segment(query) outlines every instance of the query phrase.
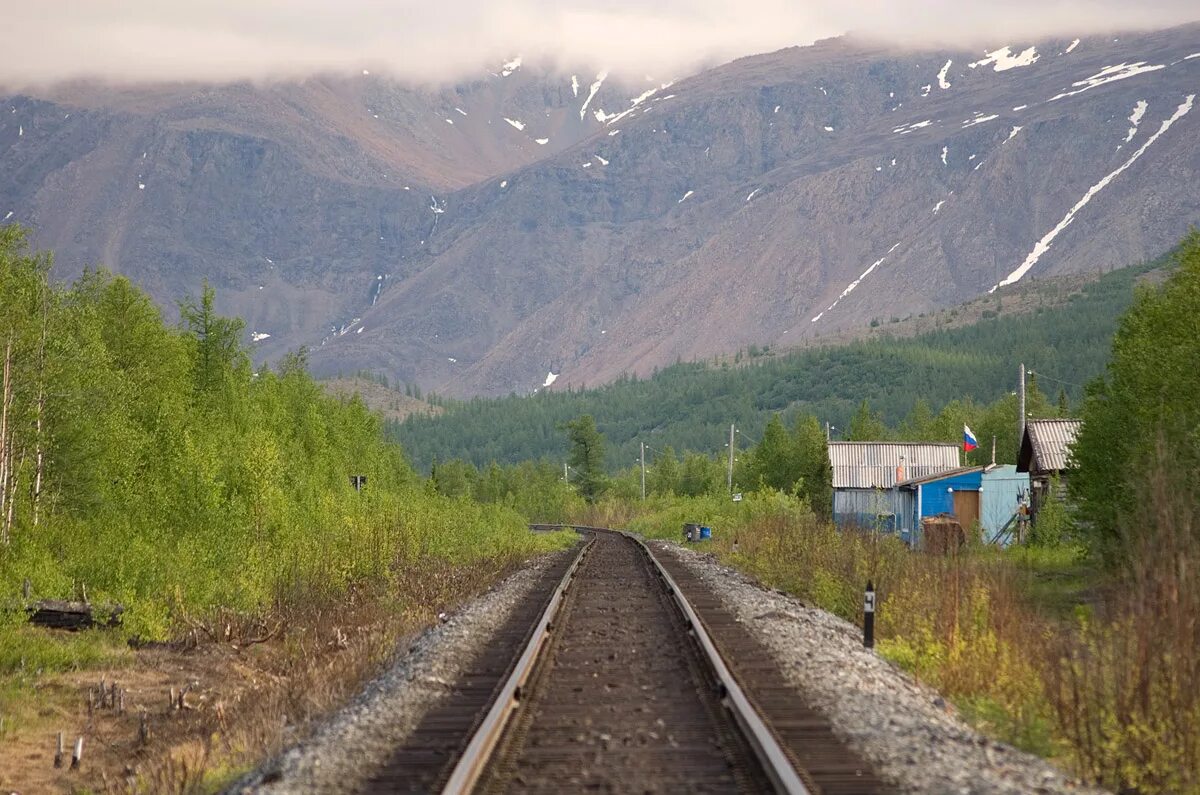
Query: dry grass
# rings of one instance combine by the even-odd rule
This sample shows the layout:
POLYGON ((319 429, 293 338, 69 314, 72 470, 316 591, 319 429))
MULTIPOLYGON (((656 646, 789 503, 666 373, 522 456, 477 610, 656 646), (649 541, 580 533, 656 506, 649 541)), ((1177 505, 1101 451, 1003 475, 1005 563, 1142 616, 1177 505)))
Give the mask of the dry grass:
MULTIPOLYGON (((1173 471, 1164 463, 1152 470, 1140 502, 1145 512, 1129 525, 1139 530, 1129 540, 1131 566, 1115 583, 1069 549, 1032 547, 1004 551, 969 545, 942 556, 912 552, 895 538, 874 532, 839 531, 779 497, 752 495, 755 504, 718 517, 699 500, 684 501, 633 521, 634 528, 651 536, 678 538, 679 515, 709 518, 720 531, 701 547, 772 587, 783 589, 855 623, 861 623, 864 586, 872 579, 878 594, 877 649, 883 655, 948 696, 970 722, 985 733, 1053 760, 1085 779, 1125 793, 1200 793, 1200 610, 1200 592, 1194 580, 1200 571, 1199 473, 1173 471)), ((1158 461, 1171 462, 1165 451, 1159 451, 1158 461)))
POLYGON ((293 598, 258 616, 220 610, 185 621, 173 642, 146 645, 105 667, 41 677, 23 700, 49 714, 7 732, 0 747, 0 784, 8 791, 78 791, 181 793, 214 791, 308 732, 316 720, 347 702, 365 681, 378 673, 405 639, 436 621, 438 616, 486 589, 521 563, 523 557, 511 553, 456 566, 436 557, 406 563, 388 589, 353 588, 347 598, 320 600, 293 598), (80 771, 55 770, 52 765, 54 731, 85 736, 85 760, 80 771), (129 693, 125 715, 109 709, 87 711, 86 692, 102 678, 120 683, 129 693), (167 708, 168 688, 188 686, 184 710, 167 708), (151 741, 143 745, 137 737, 141 712, 147 715, 151 741))
POLYGON ((1200 571, 1197 474, 1172 471, 1168 451, 1160 448, 1140 499, 1147 512, 1128 524, 1140 531, 1128 540, 1132 560, 1113 601, 1111 621, 1091 621, 1055 650, 1047 670, 1050 693, 1062 733, 1069 743, 1074 764, 1085 775, 1109 787, 1129 792, 1200 793, 1200 600, 1196 579, 1200 571))
MULTIPOLYGON (((1045 756, 1055 756, 1053 715, 1048 705, 1037 656, 1029 651, 1040 649, 1063 628, 1030 608, 1021 593, 1025 578, 1012 560, 998 553, 971 547, 943 556, 914 553, 893 536, 871 531, 840 531, 778 496, 753 495, 741 516, 713 522, 718 529, 713 542, 705 542, 723 561, 755 576, 763 584, 793 593, 806 602, 861 625, 864 589, 869 580, 875 585, 878 599, 876 634, 879 652, 951 698, 974 724, 989 734, 1045 756)), ((678 536, 674 514, 655 535, 678 536)), ((641 530, 653 529, 654 522, 643 519, 633 523, 641 530)))

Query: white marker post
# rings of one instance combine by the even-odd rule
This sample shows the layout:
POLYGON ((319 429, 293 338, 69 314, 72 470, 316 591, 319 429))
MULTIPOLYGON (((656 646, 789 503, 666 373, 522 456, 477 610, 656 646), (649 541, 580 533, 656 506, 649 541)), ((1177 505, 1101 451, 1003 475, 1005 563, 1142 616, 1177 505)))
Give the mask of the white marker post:
POLYGON ((873 649, 874 643, 875 596, 875 591, 872 582, 868 581, 865 592, 864 609, 864 647, 873 649))

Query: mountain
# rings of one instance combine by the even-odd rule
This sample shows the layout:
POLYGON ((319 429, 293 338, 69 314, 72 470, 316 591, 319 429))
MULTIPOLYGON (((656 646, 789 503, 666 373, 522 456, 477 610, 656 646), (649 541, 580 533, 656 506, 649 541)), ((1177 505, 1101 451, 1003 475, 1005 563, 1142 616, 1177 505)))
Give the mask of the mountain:
POLYGON ((575 75, 507 67, 470 84, 421 92, 374 77, 259 86, 126 88, 73 87, 13 98, 0 121, 0 203, 37 228, 39 243, 57 249, 66 273, 97 260, 136 277, 164 302, 196 288, 204 275, 218 287, 222 308, 247 318, 263 359, 307 343, 317 372, 370 370, 444 394, 492 394, 605 383, 619 376, 759 344, 782 344, 865 325, 872 319, 925 312, 980 296, 1003 280, 1103 270, 1156 255, 1173 245, 1200 216, 1200 138, 1193 106, 1200 80, 1200 24, 1149 33, 1011 44, 991 51, 909 51, 849 37, 742 59, 675 82, 618 83, 579 69, 575 75))
POLYGON ((460 458, 480 466, 540 459, 560 461, 567 448, 563 425, 582 414, 592 415, 606 440, 609 469, 626 469, 639 458, 641 442, 654 457, 667 449, 720 454, 732 422, 739 428, 739 446, 756 443, 773 413, 781 413, 789 426, 801 412, 810 414, 844 432, 863 400, 892 428, 899 427, 920 399, 934 414, 953 403, 950 422, 940 423, 939 436, 925 439, 958 442, 964 421, 984 438, 997 434, 1001 459, 1016 456, 1015 391, 1018 362, 1030 368, 1029 380, 1053 401, 1061 390, 1077 406, 1087 383, 1105 370, 1117 321, 1133 301, 1136 285, 1161 283, 1175 266, 1172 256, 1165 257, 1098 276, 1077 275, 1026 281, 998 293, 950 309, 862 329, 835 343, 788 349, 752 348, 730 357, 672 365, 645 379, 620 378, 599 388, 569 391, 545 390, 536 395, 444 401, 441 415, 416 414, 386 425, 416 467, 427 470, 433 462, 460 458), (984 408, 999 400, 1013 401, 998 412, 984 408))
POLYGON ((440 209, 454 191, 555 155, 602 129, 596 113, 624 103, 627 95, 645 90, 590 72, 562 75, 531 71, 515 59, 474 81, 438 90, 421 90, 367 73, 351 78, 314 78, 303 83, 124 86, 74 84, 0 99, 0 219, 31 225, 37 245, 55 250, 58 276, 68 278, 97 263, 133 277, 166 306, 197 292, 206 278, 218 289, 220 310, 245 318, 261 358, 275 358, 302 344, 318 346, 368 309, 381 289, 412 274, 414 257, 437 227, 440 209))
POLYGON ((400 422, 413 415, 426 416, 437 416, 443 412, 442 407, 431 404, 401 390, 394 389, 379 380, 356 375, 354 376, 332 378, 318 382, 328 393, 343 399, 359 398, 368 408, 382 416, 385 421, 400 422))

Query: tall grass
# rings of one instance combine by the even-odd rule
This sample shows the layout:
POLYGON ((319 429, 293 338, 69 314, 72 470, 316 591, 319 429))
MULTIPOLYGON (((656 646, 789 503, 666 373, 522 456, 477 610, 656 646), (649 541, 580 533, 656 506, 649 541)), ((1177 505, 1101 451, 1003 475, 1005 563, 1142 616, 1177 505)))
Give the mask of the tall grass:
POLYGON ((973 724, 990 735, 1055 760, 1084 778, 1123 793, 1200 793, 1200 592, 1195 583, 1200 571, 1199 473, 1173 471, 1161 449, 1143 489, 1144 514, 1129 521, 1130 566, 1114 583, 1098 588, 1106 580, 1078 550, 1065 547, 1020 547, 1002 551, 971 544, 944 556, 912 552, 893 537, 871 532, 840 531, 815 519, 804 504, 779 493, 754 493, 737 505, 722 497, 649 501, 628 526, 648 536, 681 539, 683 522, 712 523, 715 539, 698 546, 761 580, 853 622, 861 622, 864 585, 871 579, 878 593, 877 633, 879 653, 947 695, 973 724))
POLYGON ((876 586, 878 605, 876 629, 880 653, 951 698, 974 724, 996 737, 1043 755, 1055 755, 1054 723, 1039 666, 1040 650, 1056 630, 1052 624, 1025 607, 1019 593, 1023 578, 1012 557, 971 547, 944 557, 913 553, 895 537, 877 532, 842 531, 816 519, 802 502, 775 492, 749 494, 736 506, 726 498, 680 500, 631 521, 631 528, 650 536, 680 538, 682 521, 712 522, 715 540, 700 547, 714 552, 725 562, 751 574, 766 585, 788 591, 804 601, 855 623, 861 623, 864 588, 869 580, 876 586))
POLYGON ((1139 501, 1145 513, 1128 519, 1130 560, 1111 601, 1109 618, 1084 622, 1079 634, 1060 643, 1048 671, 1049 690, 1061 730, 1078 770, 1111 788, 1134 792, 1200 793, 1200 617, 1200 592, 1195 581, 1200 572, 1197 473, 1173 470, 1169 453, 1161 443, 1153 464, 1144 478, 1139 501))

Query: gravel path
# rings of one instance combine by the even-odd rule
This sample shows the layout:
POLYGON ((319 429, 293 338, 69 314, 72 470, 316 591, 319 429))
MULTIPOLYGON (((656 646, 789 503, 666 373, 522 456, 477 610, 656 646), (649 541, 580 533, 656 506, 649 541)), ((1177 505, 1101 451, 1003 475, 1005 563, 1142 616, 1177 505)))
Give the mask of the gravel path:
POLYGON ((825 713, 840 736, 874 766, 879 774, 907 793, 1002 793, 1009 795, 1032 793, 1100 793, 1070 778, 1044 760, 986 738, 966 725, 937 692, 914 681, 910 676, 863 647, 861 629, 824 611, 810 608, 794 598, 760 587, 751 578, 716 562, 714 558, 669 542, 655 541, 649 545, 658 554, 674 556, 725 601, 729 610, 773 652, 788 681, 805 694, 813 707, 825 713))
POLYGON ((770 786, 723 706, 682 621, 642 550, 623 536, 600 533, 574 579, 559 615, 545 662, 525 700, 504 753, 489 768, 491 776, 475 791, 493 793, 546 793, 579 792, 732 793, 765 791, 770 786))
POLYGON ((360 790, 420 722, 424 715, 443 698, 450 686, 467 667, 514 608, 530 594, 543 571, 561 557, 577 554, 573 549, 542 557, 510 576, 436 626, 421 634, 384 674, 372 681, 354 701, 333 715, 306 740, 266 763, 226 791, 234 793, 346 793, 360 790))

